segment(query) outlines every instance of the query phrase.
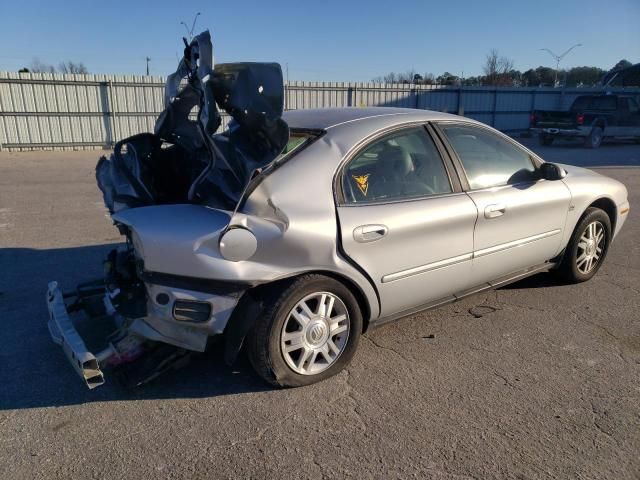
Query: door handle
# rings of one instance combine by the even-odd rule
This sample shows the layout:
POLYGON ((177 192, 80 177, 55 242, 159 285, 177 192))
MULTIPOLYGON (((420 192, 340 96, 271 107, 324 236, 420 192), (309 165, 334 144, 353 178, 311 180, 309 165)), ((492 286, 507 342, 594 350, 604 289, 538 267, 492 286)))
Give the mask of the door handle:
POLYGON ((495 204, 487 205, 485 209, 484 214, 485 218, 490 219, 498 217, 504 215, 506 208, 505 204, 499 203, 501 204, 495 204))
POLYGON ((379 225, 364 225, 356 227, 353 232, 353 236, 355 241, 361 243, 365 243, 375 241, 380 239, 384 237, 388 232, 388 228, 384 225, 379 225))

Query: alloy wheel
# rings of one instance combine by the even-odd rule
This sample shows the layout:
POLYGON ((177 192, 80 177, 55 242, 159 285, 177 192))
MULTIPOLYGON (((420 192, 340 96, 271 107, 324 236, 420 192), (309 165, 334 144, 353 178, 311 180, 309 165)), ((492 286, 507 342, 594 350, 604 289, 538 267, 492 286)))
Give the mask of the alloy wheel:
POLYGON ((284 359, 289 367, 298 374, 307 375, 315 375, 329 368, 340 356, 346 347, 350 330, 350 321, 348 311, 343 301, 337 296, 329 292, 318 292, 308 295, 298 302, 289 313, 284 323, 281 333, 281 351, 284 359))
POLYGON ((605 229, 601 222, 595 221, 588 224, 578 241, 576 257, 576 266, 579 272, 583 274, 588 274, 594 269, 601 259, 605 245, 605 229))

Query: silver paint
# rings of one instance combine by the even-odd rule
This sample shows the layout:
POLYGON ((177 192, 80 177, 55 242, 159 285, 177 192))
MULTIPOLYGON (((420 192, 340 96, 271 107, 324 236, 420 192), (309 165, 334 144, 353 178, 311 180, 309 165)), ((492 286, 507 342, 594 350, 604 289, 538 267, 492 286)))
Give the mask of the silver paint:
MULTIPOLYGON (((369 141, 387 130, 434 121, 456 121, 476 125, 480 123, 452 115, 428 111, 388 108, 287 111, 283 117, 291 127, 322 129, 327 133, 265 177, 251 193, 237 213, 222 211, 198 205, 167 205, 131 209, 114 215, 114 220, 130 227, 134 234, 134 244, 147 270, 204 279, 260 284, 309 272, 326 273, 342 279, 363 298, 370 312, 367 319, 373 323, 493 281, 511 273, 550 261, 563 251, 580 217, 589 205, 599 199, 608 199, 616 206, 614 238, 627 217, 619 212, 628 205, 626 189, 621 183, 585 169, 563 165, 568 174, 564 179, 434 196, 409 201, 339 206, 334 188, 341 165, 369 141), (229 261, 220 253, 220 234, 233 226, 250 230, 258 241, 255 253, 245 260, 229 261)), ((222 332, 234 306, 231 299, 221 314, 215 314, 210 326, 202 329, 210 335, 222 332)), ((193 333, 196 327, 179 325, 165 313, 160 314, 154 313, 163 322, 193 333)), ((521 147, 539 162, 543 161, 532 152, 521 147)), ((152 292, 161 287, 147 286, 152 292)))

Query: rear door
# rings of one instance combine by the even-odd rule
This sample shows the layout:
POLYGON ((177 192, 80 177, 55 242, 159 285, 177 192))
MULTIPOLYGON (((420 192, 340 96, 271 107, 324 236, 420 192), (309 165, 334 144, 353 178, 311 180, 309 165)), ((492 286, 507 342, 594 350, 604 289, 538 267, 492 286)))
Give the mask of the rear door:
POLYGON ((476 125, 450 122, 439 124, 440 130, 455 153, 454 157, 463 171, 467 182, 467 193, 478 209, 478 218, 474 233, 474 254, 472 280, 474 286, 545 262, 555 257, 561 250, 561 241, 570 202, 570 193, 564 182, 543 180, 538 176, 536 162, 529 153, 510 139, 489 129, 476 125))
POLYGON ((418 125, 383 134, 372 140, 348 160, 339 174, 337 187, 339 224, 343 251, 364 270, 374 282, 381 298, 381 316, 389 316, 415 308, 443 298, 468 287, 470 278, 474 226, 477 216, 477 210, 472 200, 462 191, 447 157, 423 125, 418 125))

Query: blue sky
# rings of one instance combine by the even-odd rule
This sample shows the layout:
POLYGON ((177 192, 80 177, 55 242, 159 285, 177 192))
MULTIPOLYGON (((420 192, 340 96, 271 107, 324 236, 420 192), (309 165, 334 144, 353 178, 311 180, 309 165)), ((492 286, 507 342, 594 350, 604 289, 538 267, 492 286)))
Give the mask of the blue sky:
POLYGON ((202 12, 195 30, 211 29, 216 61, 276 61, 289 66, 290 80, 365 81, 390 71, 403 72, 410 69, 437 74, 447 71, 467 76, 480 74, 485 54, 493 48, 515 61, 515 68, 523 70, 541 65, 552 66, 554 62, 548 54, 538 50, 545 46, 559 53, 577 42, 585 44, 567 56, 562 66, 592 65, 608 69, 623 57, 640 63, 640 0, 566 0, 525 2, 507 1, 341 1, 182 1, 58 1, 0 0, 0 70, 15 71, 35 59, 56 65, 63 60, 83 61, 92 73, 144 73, 145 56, 151 57, 151 74, 165 75, 174 69, 181 49, 181 37, 185 32, 180 19, 190 24, 195 13, 202 12))

